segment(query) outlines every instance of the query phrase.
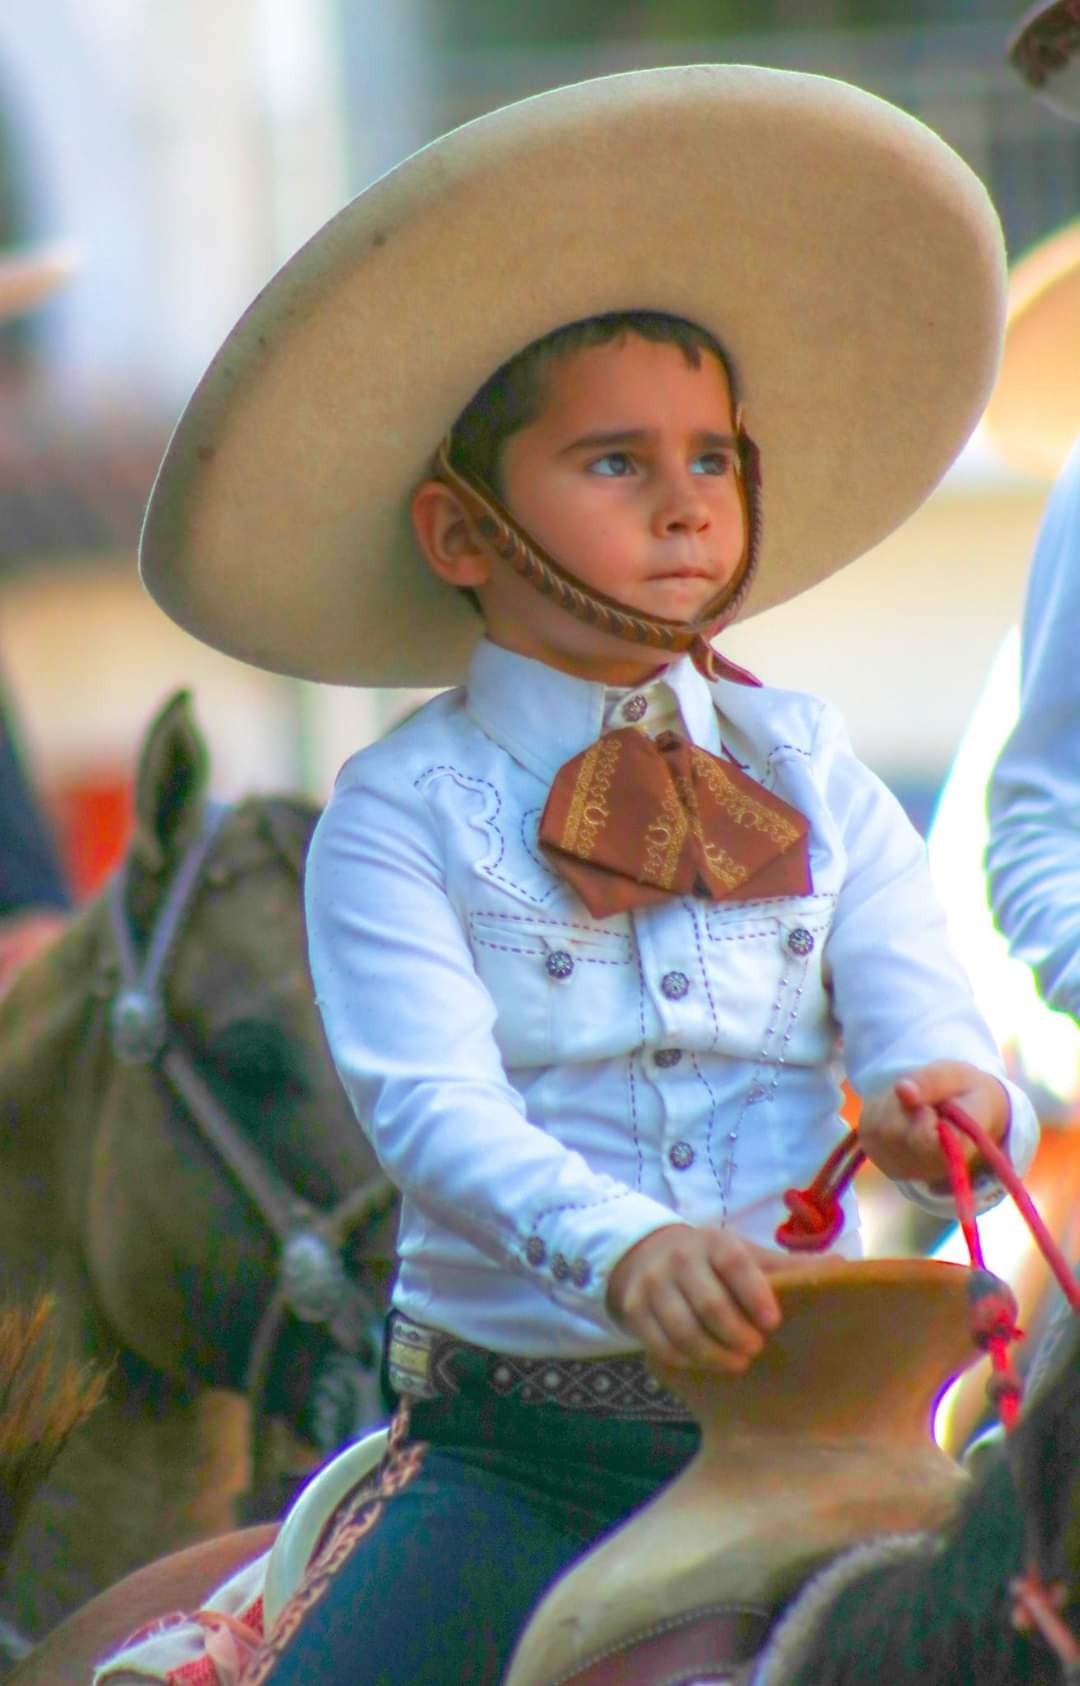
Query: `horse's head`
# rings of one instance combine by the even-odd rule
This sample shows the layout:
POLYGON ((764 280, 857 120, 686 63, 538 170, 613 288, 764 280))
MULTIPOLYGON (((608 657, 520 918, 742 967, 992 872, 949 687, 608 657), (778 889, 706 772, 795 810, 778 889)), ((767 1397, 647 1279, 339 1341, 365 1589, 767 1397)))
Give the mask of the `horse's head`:
MULTIPOLYGON (((85 988, 98 1002, 76 1057, 62 1076, 83 1137, 68 1165, 67 1199, 81 1233, 93 1299, 111 1333, 158 1371, 179 1382, 246 1389, 254 1382, 264 1406, 280 1409, 312 1436, 310 1383, 328 1358, 361 1355, 383 1303, 390 1238, 372 1219, 387 1214, 391 1200, 329 1060, 306 963, 300 876, 316 813, 306 802, 257 797, 220 813, 207 799, 207 756, 183 692, 169 702, 150 729, 137 771, 133 841, 121 874, 95 912, 99 941, 85 988)), ((334 1386, 349 1386, 339 1363, 334 1386)), ((318 1438, 336 1442, 332 1427, 318 1438)))

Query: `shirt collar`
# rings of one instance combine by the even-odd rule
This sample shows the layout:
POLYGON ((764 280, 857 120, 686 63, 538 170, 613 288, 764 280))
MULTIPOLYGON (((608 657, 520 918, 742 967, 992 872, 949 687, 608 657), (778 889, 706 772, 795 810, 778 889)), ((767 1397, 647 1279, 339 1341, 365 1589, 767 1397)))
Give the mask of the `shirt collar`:
MULTIPOLYGON (((548 785, 562 764, 589 746, 603 731, 607 689, 603 684, 581 679, 482 639, 475 648, 468 673, 465 707, 481 730, 548 785)), ((691 741, 717 754, 720 749, 720 735, 710 688, 688 657, 680 657, 649 683, 665 682, 674 693, 691 741)))

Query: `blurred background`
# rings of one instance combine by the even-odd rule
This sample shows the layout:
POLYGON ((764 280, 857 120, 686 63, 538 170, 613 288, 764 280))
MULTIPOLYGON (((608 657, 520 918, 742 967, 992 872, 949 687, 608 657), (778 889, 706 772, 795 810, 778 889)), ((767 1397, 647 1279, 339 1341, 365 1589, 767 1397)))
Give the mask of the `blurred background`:
MULTIPOLYGON (((221 796, 265 788, 303 790, 322 800, 342 759, 413 705, 415 694, 344 692, 267 677, 207 651, 174 628, 140 591, 134 564, 142 507, 170 425, 220 339, 261 283, 341 202, 431 137, 509 100, 582 77, 666 63, 725 60, 831 73, 876 91, 927 121, 958 149, 991 189, 1015 255, 1080 208, 1080 132, 1037 104, 1005 62, 1005 44, 1023 9, 1013 0, 637 0, 36 0, 0 13, 0 249, 63 241, 78 258, 71 280, 38 311, 0 330, 0 668, 25 758, 53 823, 77 896, 89 895, 123 850, 135 751, 149 717, 175 685, 192 685, 221 796)), ((1016 618, 1045 486, 1011 475, 978 436, 930 503, 888 543, 812 595, 736 630, 727 647, 769 681, 821 691, 846 711, 857 746, 924 830, 968 716, 1005 631, 1016 618)))

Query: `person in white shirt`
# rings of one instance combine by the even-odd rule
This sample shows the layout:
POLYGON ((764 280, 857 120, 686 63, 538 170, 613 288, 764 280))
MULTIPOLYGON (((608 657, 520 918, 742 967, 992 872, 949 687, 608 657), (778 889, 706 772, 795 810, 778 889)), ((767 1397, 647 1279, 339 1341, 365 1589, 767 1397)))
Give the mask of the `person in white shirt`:
MULTIPOLYGON (((947 1205, 934 1102, 957 1098, 1024 1169, 1037 1137, 1030 1104, 1010 1085, 946 942, 921 843, 887 789, 855 758, 836 712, 818 699, 761 684, 723 659, 710 641, 735 614, 783 600, 853 559, 919 504, 965 440, 992 379, 1004 303, 1000 231, 980 186, 935 136, 882 102, 819 78, 712 65, 605 79, 524 102, 444 138, 363 195, 288 264, 234 331, 179 425, 146 516, 142 574, 167 611, 201 638, 279 671, 393 684, 466 678, 343 769, 308 856, 307 896, 312 972, 330 1047, 349 1096, 403 1200, 388 1373, 399 1408, 389 1463, 341 1516, 331 1549, 287 1608, 249 1680, 498 1681, 527 1609, 554 1575, 684 1465, 697 1443, 693 1422, 648 1364, 746 1369, 781 1316, 770 1282, 785 1188, 808 1179, 845 1132, 838 1110, 844 1070, 863 1095, 863 1146, 916 1200, 947 1205), (777 195, 799 173, 798 200, 777 195)), ((841 1249, 859 1250, 852 1202, 841 1249)), ((982 1205, 1001 1192, 974 1166, 982 1205)))
POLYGON ((989 783, 987 869, 993 913, 1015 956, 1030 965, 1046 1003, 1076 1019, 1080 1016, 1080 900, 1076 893, 1077 816, 1080 805, 1080 765, 1075 724, 1080 715, 1080 683, 1071 643, 1080 601, 1080 403, 1074 372, 1080 359, 1080 223, 1073 221, 1046 239, 1019 264, 1001 377, 988 413, 991 436, 1008 459, 1033 472, 1057 475, 1041 524, 1027 584, 1020 639, 1020 696, 1018 713, 998 757, 989 783))
MULTIPOLYGON (((1080 686, 1072 644, 1080 595, 1080 405, 1076 373, 1080 355, 1080 223, 1073 220, 1047 238, 1017 266, 1018 291, 1012 308, 1001 376, 988 411, 991 433, 1006 459, 1035 474, 1057 477, 1039 532, 1026 593, 1021 631, 1019 714, 995 764, 988 790, 989 831, 986 862, 992 911, 1015 956, 1030 965, 1045 1002, 1076 1020, 1080 1015, 1080 899, 1075 861, 1080 800, 1080 758, 1077 751, 1080 686)), ((1010 44, 1011 62, 1039 99, 1069 121, 1080 121, 1080 39, 1071 10, 1063 0, 1044 0, 1023 16, 1010 44)))
POLYGON ((1013 954, 1031 966, 1047 1004, 1080 1019, 1080 899, 1077 862, 1080 803, 1080 683, 1073 645, 1080 608, 1080 442, 1076 443, 1051 493, 1039 532, 1026 593, 1022 626, 1020 707, 1016 722, 997 760, 989 785, 987 865, 992 906, 1013 954))

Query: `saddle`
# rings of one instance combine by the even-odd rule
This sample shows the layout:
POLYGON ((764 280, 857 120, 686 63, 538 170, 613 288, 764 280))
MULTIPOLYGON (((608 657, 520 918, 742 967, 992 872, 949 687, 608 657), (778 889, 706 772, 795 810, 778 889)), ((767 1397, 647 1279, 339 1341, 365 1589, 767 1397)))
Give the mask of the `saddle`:
POLYGON ((636 1680, 724 1680, 759 1647, 772 1615, 819 1565, 858 1542, 883 1534, 936 1528, 950 1515, 969 1478, 931 1439, 931 1410, 944 1385, 978 1358, 968 1327, 968 1268, 929 1260, 845 1261, 827 1259, 797 1264, 770 1279, 782 1304, 783 1322, 745 1375, 666 1370, 661 1379, 687 1404, 702 1428, 702 1448, 681 1475, 558 1581, 538 1606, 515 1651, 504 1686, 598 1686, 636 1680), (647 1674, 636 1666, 648 1656, 647 1674))

